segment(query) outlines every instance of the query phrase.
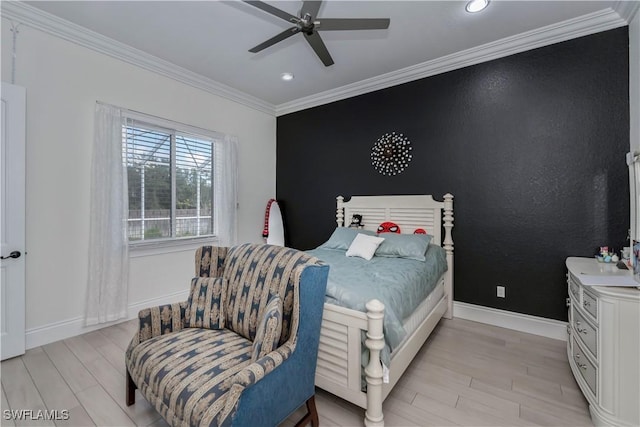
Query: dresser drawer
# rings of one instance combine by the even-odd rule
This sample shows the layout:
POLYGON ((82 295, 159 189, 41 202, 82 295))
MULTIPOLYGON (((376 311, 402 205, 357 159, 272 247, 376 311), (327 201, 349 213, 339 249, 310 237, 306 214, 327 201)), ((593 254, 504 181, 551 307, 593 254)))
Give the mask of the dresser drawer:
POLYGON ((597 308, 597 299, 587 291, 583 289, 582 301, 582 305, 585 310, 597 321, 598 317, 597 308))
POLYGON ((597 368, 588 358, 583 352, 580 346, 576 344, 574 339, 572 349, 572 354, 574 366, 586 383, 592 394, 597 397, 597 368))
POLYGON ((574 301, 580 301, 579 290, 579 286, 576 282, 575 277, 574 279, 573 275, 569 274, 569 278, 568 282, 569 290, 570 295, 576 300, 574 301))
POLYGON ((597 329, 590 325, 579 311, 574 308, 571 318, 574 334, 591 353, 597 360, 597 329))

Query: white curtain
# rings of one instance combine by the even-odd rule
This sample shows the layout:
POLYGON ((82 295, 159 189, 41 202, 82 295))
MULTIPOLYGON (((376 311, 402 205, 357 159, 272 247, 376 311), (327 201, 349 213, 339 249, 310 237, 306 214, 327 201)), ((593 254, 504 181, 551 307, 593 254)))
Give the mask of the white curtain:
POLYGON ((219 216, 217 221, 218 227, 217 233, 220 246, 232 246, 237 244, 237 186, 238 176, 237 153, 237 138, 234 136, 226 135, 224 140, 215 140, 214 145, 214 154, 216 158, 215 186, 214 201, 216 207, 215 211, 219 216))
POLYGON ((122 112, 116 107, 97 103, 95 113, 94 136, 91 176, 89 259, 85 321, 87 326, 116 320, 127 316, 128 278, 129 268, 128 241, 126 233, 126 223, 128 215, 128 200, 126 167, 123 163, 122 154, 122 112))

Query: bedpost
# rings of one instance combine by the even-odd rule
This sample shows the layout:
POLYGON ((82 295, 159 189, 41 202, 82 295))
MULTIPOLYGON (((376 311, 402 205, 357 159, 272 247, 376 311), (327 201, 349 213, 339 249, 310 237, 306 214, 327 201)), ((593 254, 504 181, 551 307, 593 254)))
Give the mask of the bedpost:
POLYGON ((445 235, 443 247, 445 249, 448 269, 445 275, 445 291, 448 296, 447 310, 443 316, 450 319, 453 317, 453 275, 454 271, 453 252, 454 245, 452 237, 452 231, 454 218, 453 213, 453 194, 447 193, 444 197, 444 223, 445 235))
POLYGON ((366 401, 367 399, 367 406, 365 414, 365 426, 384 426, 384 420, 382 410, 382 398, 383 370, 380 358, 380 353, 384 346, 383 324, 384 312, 384 306, 380 301, 373 299, 366 304, 368 323, 368 329, 366 335, 365 345, 369 350, 370 358, 365 370, 365 374, 367 386, 366 401))
POLYGON ((336 222, 337 222, 338 227, 343 227, 344 225, 344 208, 343 204, 344 198, 343 196, 337 196, 336 222))

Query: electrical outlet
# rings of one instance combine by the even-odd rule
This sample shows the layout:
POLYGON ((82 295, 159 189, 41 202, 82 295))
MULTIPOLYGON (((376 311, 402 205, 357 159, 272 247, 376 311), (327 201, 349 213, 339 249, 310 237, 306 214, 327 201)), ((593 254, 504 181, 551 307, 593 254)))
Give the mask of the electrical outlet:
POLYGON ((498 285, 496 289, 497 289, 497 297, 501 298, 505 298, 505 286, 498 285))

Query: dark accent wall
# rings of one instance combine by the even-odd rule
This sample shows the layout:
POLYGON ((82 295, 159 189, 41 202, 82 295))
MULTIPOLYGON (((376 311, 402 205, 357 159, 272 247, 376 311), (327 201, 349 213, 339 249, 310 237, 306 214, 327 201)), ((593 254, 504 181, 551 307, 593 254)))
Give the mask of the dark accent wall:
POLYGON ((554 319, 567 320, 565 302, 567 296, 564 260, 569 256, 593 256, 598 246, 609 245, 619 250, 625 243, 629 222, 629 187, 625 153, 629 151, 628 32, 627 26, 476 65, 279 117, 277 121, 277 197, 286 208, 285 221, 289 245, 303 249, 313 248, 327 239, 335 227, 335 196, 340 195, 431 194, 440 199, 447 192, 454 194, 454 272, 455 300, 554 319), (370 164, 370 150, 379 136, 392 131, 403 133, 412 143, 413 160, 402 174, 391 177, 380 175, 370 164), (506 299, 496 298, 497 284, 506 285, 506 299))

